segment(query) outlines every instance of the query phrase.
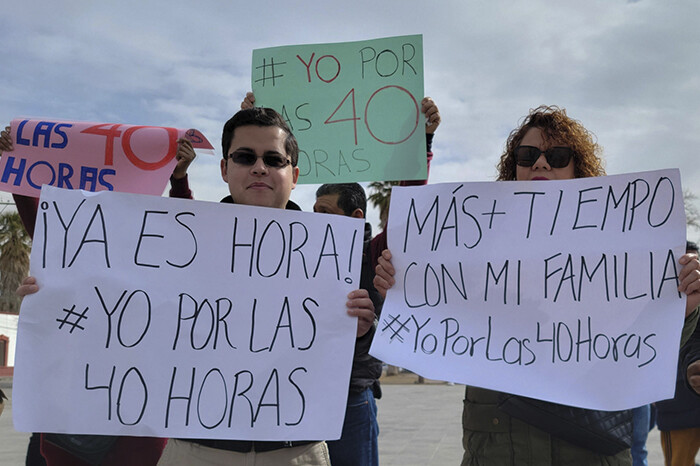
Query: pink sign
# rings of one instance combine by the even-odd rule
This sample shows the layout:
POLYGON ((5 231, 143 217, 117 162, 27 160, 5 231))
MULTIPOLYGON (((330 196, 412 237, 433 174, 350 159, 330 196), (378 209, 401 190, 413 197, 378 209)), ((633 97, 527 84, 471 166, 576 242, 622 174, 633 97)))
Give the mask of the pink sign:
POLYGON ((45 184, 66 189, 80 189, 93 192, 107 190, 142 194, 161 195, 176 164, 177 139, 188 138, 196 149, 205 149, 213 151, 213 146, 198 130, 151 126, 30 119, 14 119, 11 124, 14 151, 4 153, 0 159, 0 190, 39 198, 41 186, 45 184))

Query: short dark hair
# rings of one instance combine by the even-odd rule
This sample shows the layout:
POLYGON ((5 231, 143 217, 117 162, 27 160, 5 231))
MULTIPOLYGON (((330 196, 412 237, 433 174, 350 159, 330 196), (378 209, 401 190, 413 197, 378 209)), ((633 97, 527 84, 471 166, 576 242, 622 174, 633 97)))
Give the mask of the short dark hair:
POLYGON ((366 216, 366 211, 367 203, 365 191, 361 185, 357 183, 340 183, 336 184, 324 184, 320 186, 316 192, 316 198, 326 195, 333 195, 338 194, 338 205, 343 211, 346 216, 351 216, 354 211, 359 208, 366 216))
POLYGON ((687 241, 686 246, 686 252, 690 251, 694 251, 696 253, 698 252, 698 248, 697 244, 691 241, 687 241))
POLYGON ((236 128, 244 126, 254 126, 265 127, 274 126, 283 130, 287 136, 285 142, 285 150, 291 159, 292 166, 296 166, 298 161, 299 147, 296 139, 286 122, 280 114, 273 109, 262 107, 255 107, 253 108, 240 110, 229 119, 223 127, 222 140, 223 159, 227 159, 232 139, 236 128))

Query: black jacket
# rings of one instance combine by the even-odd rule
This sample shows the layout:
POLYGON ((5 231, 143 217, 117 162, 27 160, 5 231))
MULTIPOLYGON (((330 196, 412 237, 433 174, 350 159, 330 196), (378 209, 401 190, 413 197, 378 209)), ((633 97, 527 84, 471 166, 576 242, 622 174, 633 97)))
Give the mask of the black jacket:
MULTIPOLYGON (((375 398, 381 398, 381 391, 378 378, 382 375, 382 362, 369 355, 369 351, 376 329, 373 325, 365 335, 356 339, 349 392, 356 393, 370 387, 373 391, 375 398)), ((360 284, 360 288, 367 290, 375 308, 375 315, 380 316, 383 300, 373 284, 375 272, 371 265, 370 249, 371 231, 371 224, 365 223, 365 231, 360 284)))
POLYGON ((690 388, 687 382, 687 368, 690 363, 700 359, 700 326, 697 326, 689 341, 681 349, 681 356, 678 366, 675 395, 673 399, 656 402, 657 412, 657 422, 659 430, 666 431, 700 427, 700 396, 690 388))

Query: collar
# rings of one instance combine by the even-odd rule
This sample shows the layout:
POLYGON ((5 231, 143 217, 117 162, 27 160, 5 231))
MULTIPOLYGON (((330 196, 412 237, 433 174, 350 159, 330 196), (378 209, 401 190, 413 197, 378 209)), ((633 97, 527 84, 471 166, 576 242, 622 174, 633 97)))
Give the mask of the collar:
MULTIPOLYGON (((302 209, 294 202, 290 200, 289 200, 286 205, 285 209, 290 210, 294 210, 301 211, 302 209)), ((228 195, 219 202, 226 203, 235 204, 235 202, 232 197, 231 195, 228 195)))

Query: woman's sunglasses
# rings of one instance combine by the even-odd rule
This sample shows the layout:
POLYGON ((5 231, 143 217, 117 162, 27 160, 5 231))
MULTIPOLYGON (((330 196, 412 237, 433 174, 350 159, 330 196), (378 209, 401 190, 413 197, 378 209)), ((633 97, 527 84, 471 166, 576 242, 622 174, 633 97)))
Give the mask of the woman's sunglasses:
POLYGON ((270 154, 259 156, 252 152, 242 151, 236 151, 229 155, 229 157, 234 163, 245 166, 252 166, 257 162, 258 157, 262 158, 264 164, 270 168, 281 169, 292 163, 291 160, 280 155, 270 154))
POLYGON ((529 167, 533 166, 542 153, 544 154, 548 164, 553 168, 563 168, 567 166, 574 154, 574 150, 569 147, 552 147, 544 151, 536 147, 522 145, 515 148, 516 164, 525 167, 529 167))

